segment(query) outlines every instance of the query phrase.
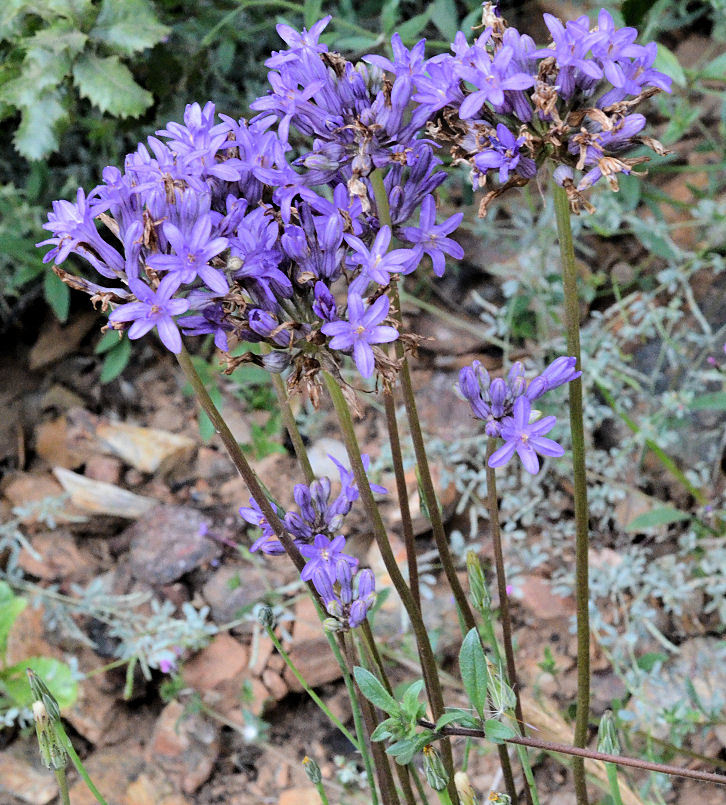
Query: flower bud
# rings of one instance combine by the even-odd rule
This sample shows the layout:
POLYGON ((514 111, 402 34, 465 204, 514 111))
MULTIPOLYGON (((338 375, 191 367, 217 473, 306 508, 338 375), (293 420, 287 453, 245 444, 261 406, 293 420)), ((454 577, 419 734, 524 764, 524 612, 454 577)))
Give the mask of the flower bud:
POLYGON ((613 717, 612 711, 606 710, 603 714, 600 721, 598 732, 598 751, 604 752, 610 754, 618 754, 620 751, 620 745, 613 717))
POLYGON ((429 785, 436 791, 442 791, 446 788, 448 780, 448 775, 439 754, 435 748, 430 744, 423 747, 424 771, 429 785))
POLYGON ((46 768, 53 770, 66 769, 68 758, 66 752, 56 733, 53 721, 42 700, 38 699, 32 703, 32 709, 41 757, 46 768))
POLYGON ((470 598, 475 609, 486 618, 490 612, 491 606, 491 599, 489 595, 483 570, 477 554, 472 550, 468 550, 466 557, 466 561, 469 580, 470 598))
POLYGON ((286 370, 290 363, 290 357, 287 353, 274 351, 263 356, 262 357, 262 365, 265 370, 274 374, 279 374, 286 370))
POLYGON ((306 774, 311 782, 316 785, 321 782, 322 778, 320 767, 315 760, 306 755, 302 761, 306 774))
POLYGON ((454 779, 456 788, 460 801, 461 805, 478 805, 478 799, 466 772, 459 771, 455 773, 454 779))
POLYGON ((269 606, 263 605, 258 608, 257 617, 260 624, 267 629, 273 629, 275 626, 275 619, 273 611, 269 606))
POLYGON ((324 631, 328 633, 333 633, 341 631, 342 627, 338 620, 332 618, 326 618, 322 623, 324 631))

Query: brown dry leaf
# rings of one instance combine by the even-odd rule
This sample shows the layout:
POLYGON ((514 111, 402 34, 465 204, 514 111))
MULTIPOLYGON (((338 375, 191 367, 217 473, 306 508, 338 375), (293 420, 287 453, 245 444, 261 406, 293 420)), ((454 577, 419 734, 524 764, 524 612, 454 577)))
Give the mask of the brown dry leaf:
POLYGON ((80 509, 88 513, 113 516, 130 519, 137 519, 159 504, 155 499, 139 495, 111 484, 91 479, 61 467, 55 467, 53 473, 65 490, 70 496, 71 502, 80 509))
POLYGON ((31 370, 36 370, 50 365, 62 358, 75 352, 78 346, 88 332, 98 321, 98 314, 90 311, 73 315, 71 322, 67 325, 61 325, 56 319, 48 320, 43 328, 39 337, 30 351, 29 360, 29 366, 31 370))
POLYGON ((141 472, 148 473, 168 470, 175 464, 186 459, 190 459, 197 444, 189 437, 163 430, 138 426, 123 422, 101 422, 96 429, 96 436, 104 450, 114 455, 141 472))

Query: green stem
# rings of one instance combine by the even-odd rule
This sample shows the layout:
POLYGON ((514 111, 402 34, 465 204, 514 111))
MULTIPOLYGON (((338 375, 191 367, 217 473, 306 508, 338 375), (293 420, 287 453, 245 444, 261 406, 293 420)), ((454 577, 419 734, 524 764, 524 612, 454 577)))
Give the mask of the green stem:
POLYGON ((276 513, 261 486, 257 477, 224 419, 209 395, 203 382, 199 376, 186 349, 182 348, 177 360, 188 381, 192 387, 200 404, 212 423, 216 433, 220 436, 230 458, 245 482, 252 497, 257 503, 272 529, 300 573, 305 565, 305 561, 294 542, 276 513))
MULTIPOLYGON (((569 382, 569 404, 573 459, 573 476, 576 536, 575 565, 575 584, 577 619, 577 705, 574 741, 575 747, 585 747, 587 741, 590 697, 590 642, 588 557, 589 537, 582 388, 582 378, 569 382)), ((581 365, 579 330, 579 303, 577 291, 575 258, 568 199, 565 190, 554 183, 554 200, 561 257, 568 355, 575 357, 578 370, 581 365)), ((577 805, 588 805, 588 798, 584 762, 581 758, 574 758, 573 772, 577 805)))
POLYGON ((58 740, 62 743, 74 766, 99 804, 104 805, 108 804, 93 783, 83 765, 64 729, 61 722, 57 721, 54 726, 58 740))
POLYGON ((411 773, 420 801, 422 805, 429 805, 429 801, 421 778, 414 764, 410 764, 411 773))
POLYGON ((396 415, 396 410, 392 388, 384 388, 383 394, 386 419, 397 491, 409 576, 409 585, 417 607, 421 610, 420 588, 415 546, 415 540, 407 490, 400 439, 396 415))
POLYGON ((304 442, 297 425, 290 403, 285 383, 280 374, 270 373, 281 411, 282 419, 292 443, 295 453, 308 485, 314 481, 315 477, 304 442))
MULTIPOLYGON (((490 437, 487 442, 486 461, 487 503, 495 563, 497 585, 500 602, 500 615, 508 680, 515 693, 516 699, 515 712, 521 734, 525 734, 525 724, 521 704, 514 652, 511 620, 502 545, 495 470, 489 466, 488 461, 496 446, 496 440, 490 437)), ((498 748, 507 793, 515 804, 519 801, 514 782, 508 753, 505 746, 501 745, 498 748)), ((485 618, 484 628, 486 636, 499 663, 500 660, 499 647, 491 618, 485 618)), ((534 805, 529 788, 525 786, 525 797, 529 805, 534 805)))
POLYGON ((59 790, 59 793, 62 805, 70 805, 70 800, 67 779, 65 769, 56 769, 55 774, 59 790))
POLYGON ((617 765, 610 763, 606 763, 605 766, 610 789, 610 793, 613 800, 613 805, 623 805, 618 778, 617 765))
MULTIPOLYGON (((429 685, 428 691, 431 708, 436 720, 444 713, 443 697, 435 660, 429 639, 428 633, 419 610, 395 560, 380 513, 376 505, 362 461, 350 411, 340 388, 335 380, 329 373, 324 371, 323 378, 338 418, 347 452, 360 494, 373 528, 375 538, 389 576, 401 599, 412 625, 421 659, 424 675, 429 685)), ((453 787, 452 799, 454 803, 458 804, 453 778, 453 759, 450 742, 442 745, 442 752, 444 764, 450 777, 450 794, 453 787)))
MULTIPOLYGON (((432 479, 416 404, 408 361, 404 353, 401 341, 396 341, 397 356, 401 359, 400 377, 404 402, 419 473, 424 502, 428 510, 434 537, 444 571, 458 607, 459 613, 465 624, 466 633, 477 626, 466 595, 459 580, 454 562, 450 552, 432 479)), ((379 219, 382 224, 391 225, 390 209, 383 181, 383 175, 378 171, 374 171, 369 177, 374 193, 379 219)), ((396 281, 392 280, 389 286, 389 292, 395 317, 401 327, 402 323, 401 307, 396 281)))
POLYGON ((337 661, 341 669, 344 681, 351 705, 355 730, 357 738, 357 744, 360 748, 371 798, 372 805, 379 805, 378 797, 370 754, 370 746, 366 739, 366 735, 363 723, 362 713, 359 700, 353 679, 347 665, 340 647, 336 641, 331 638, 330 643, 337 661))
POLYGON ((521 746, 517 746, 517 752, 523 771, 526 782, 525 791, 529 792, 533 805, 540 805, 535 782, 530 762, 525 747, 521 746))
POLYGON ((284 649, 271 627, 267 626, 266 629, 267 633, 274 645, 293 674, 300 684, 310 697, 330 720, 350 742, 358 751, 362 751, 356 739, 308 684, 306 680, 292 661, 289 655, 284 649))
POLYGON ((436 791, 441 805, 452 805, 451 798, 447 789, 442 790, 444 791, 436 791))
POLYGON ((318 793, 321 799, 321 805, 329 805, 329 801, 326 793, 323 786, 322 781, 315 784, 318 793))
MULTIPOLYGON (((378 651, 368 622, 364 621, 361 630, 362 640, 358 640, 355 631, 353 634, 359 657, 363 658, 364 652, 360 650, 362 644, 369 663, 365 670, 370 670, 370 666, 378 669, 379 679, 389 694, 393 696, 393 690, 378 651)), ((407 805, 416 805, 410 780, 409 771, 413 769, 413 764, 407 765, 402 765, 395 763, 395 768, 407 805)))
MULTIPOLYGON (((358 688, 357 699, 360 702, 368 737, 368 745, 374 757, 382 797, 384 805, 401 805, 394 783, 388 756, 380 743, 369 740, 377 724, 375 709, 369 701, 358 688)), ((340 637, 341 644, 344 652, 349 673, 352 673, 353 668, 360 663, 356 661, 355 648, 352 641, 344 632, 340 637)))

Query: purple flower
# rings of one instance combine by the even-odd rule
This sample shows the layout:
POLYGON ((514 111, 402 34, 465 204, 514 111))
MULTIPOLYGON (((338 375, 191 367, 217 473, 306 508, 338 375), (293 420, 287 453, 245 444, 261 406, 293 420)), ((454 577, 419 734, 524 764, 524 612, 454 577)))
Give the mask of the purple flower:
POLYGON ((229 241, 224 237, 212 237, 212 217, 207 213, 197 218, 189 231, 183 231, 170 222, 164 222, 162 230, 174 250, 174 254, 154 254, 147 258, 149 264, 156 269, 168 271, 170 276, 174 277, 178 285, 192 283, 197 276, 214 292, 223 295, 230 289, 224 273, 209 266, 209 261, 227 248, 229 241))
POLYGON ((537 455, 558 457, 564 454, 562 446, 550 439, 543 437, 556 425, 556 417, 548 416, 530 424, 531 406, 530 401, 525 397, 520 397, 514 402, 513 416, 504 420, 501 426, 501 436, 506 443, 492 454, 488 463, 490 467, 505 466, 516 452, 520 458, 525 469, 532 474, 539 472, 539 461, 537 455))
POLYGON ((348 295, 348 321, 337 321, 324 324, 320 330, 331 338, 329 348, 337 350, 352 350, 355 363, 363 378, 369 378, 373 373, 375 366, 374 354, 371 345, 395 341, 398 337, 398 332, 393 326, 379 325, 388 315, 390 302, 387 296, 381 296, 366 311, 362 297, 351 290, 348 295))
POLYGON ((478 88, 465 99, 459 108, 459 115, 463 121, 475 117, 484 103, 489 102, 495 107, 503 105, 505 100, 504 90, 522 90, 533 86, 535 82, 534 75, 518 71, 508 75, 508 68, 515 54, 511 46, 503 46, 493 58, 484 48, 476 48, 471 66, 465 65, 460 68, 460 76, 478 88))
MULTIPOLYGON (((333 456, 328 454, 328 456, 338 469, 342 488, 341 493, 345 495, 350 504, 356 501, 359 497, 359 491, 353 470, 346 467, 333 456)), ((388 490, 382 486, 369 482, 370 490, 378 494, 387 494, 388 490)), ((366 474, 369 472, 370 462, 370 457, 366 454, 361 454, 362 463, 366 474)))
POLYGON ((342 552, 345 547, 345 538, 341 535, 337 535, 331 541, 322 534, 317 534, 312 545, 303 545, 300 549, 301 554, 308 560, 301 573, 301 578, 305 581, 310 580, 316 571, 320 571, 328 575, 332 583, 336 581, 336 563, 341 560, 353 569, 357 566, 358 560, 342 552))
POLYGON ((332 579, 324 570, 318 569, 313 573, 312 580, 315 587, 322 599, 330 618, 326 619, 325 628, 330 631, 346 631, 362 624, 376 600, 375 585, 375 577, 371 569, 360 570, 354 577, 351 566, 342 558, 336 562, 334 575, 332 579))
POLYGON ((382 226, 369 250, 361 239, 353 235, 346 235, 345 239, 354 250, 354 254, 348 260, 353 265, 361 265, 360 275, 356 279, 357 287, 363 291, 369 282, 373 282, 386 286, 390 280, 390 274, 397 273, 405 273, 409 270, 412 257, 412 251, 405 249, 398 249, 391 251, 387 251, 392 237, 390 226, 382 226))
POLYGON ((155 327, 164 345, 173 353, 180 354, 182 347, 181 336, 173 318, 187 311, 189 307, 188 299, 172 299, 179 286, 175 276, 166 276, 155 291, 141 281, 130 277, 129 285, 138 301, 120 305, 109 316, 110 322, 133 322, 128 330, 128 337, 133 340, 139 338, 155 327))
POLYGON ((312 310, 319 318, 326 322, 332 322, 338 320, 336 301, 329 289, 322 281, 316 281, 314 288, 314 300, 312 304, 312 310))
POLYGON ((436 213, 436 207, 433 195, 427 195, 422 202, 419 221, 419 227, 403 227, 400 235, 410 242, 417 244, 420 249, 431 257, 434 272, 437 277, 442 277, 445 269, 445 253, 456 259, 461 259, 464 255, 464 251, 460 244, 445 236, 456 230, 463 218, 463 213, 455 213, 443 223, 435 225, 436 213))
POLYGON ((500 123, 496 128, 496 137, 489 136, 489 147, 474 157, 474 166, 484 174, 491 169, 499 169, 499 182, 503 184, 508 180, 510 171, 518 174, 527 178, 532 178, 536 173, 536 165, 533 160, 520 154, 520 147, 527 141, 524 136, 516 138, 506 126, 500 123))
POLYGON ((556 359, 538 376, 531 381, 526 389, 525 396, 532 402, 547 392, 581 376, 583 372, 576 370, 576 358, 563 356, 556 359))

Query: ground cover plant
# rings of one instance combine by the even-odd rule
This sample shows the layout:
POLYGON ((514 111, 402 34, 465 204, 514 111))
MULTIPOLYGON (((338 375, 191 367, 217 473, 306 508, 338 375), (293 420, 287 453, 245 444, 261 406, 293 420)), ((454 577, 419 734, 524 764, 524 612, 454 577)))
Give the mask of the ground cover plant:
MULTIPOLYGON (((93 585, 53 596, 69 631, 78 630, 68 608, 106 624, 130 699, 139 680, 170 673, 162 695, 185 711, 218 718, 254 742, 266 733, 249 690, 239 691, 243 728, 185 689, 182 660, 220 634, 244 625, 253 630, 251 666, 261 637, 269 639, 295 679, 354 748, 363 778, 326 775, 309 756, 302 765, 320 801, 479 802, 467 774, 483 747, 500 765, 487 784, 489 802, 559 801, 567 790, 576 802, 662 802, 678 795, 677 776, 719 786, 724 775, 665 762, 681 751, 717 767, 692 741, 722 723, 723 703, 708 659, 718 665, 724 569, 719 441, 724 407, 718 355, 723 343, 694 278, 717 286, 723 242, 718 226, 696 243, 677 242, 659 221, 643 224, 638 205, 656 205, 637 174, 648 160, 664 167, 681 131, 670 125, 659 142, 647 129, 655 98, 681 79, 677 61, 656 64, 656 48, 604 10, 566 22, 546 13, 541 46, 487 3, 474 38, 457 32, 450 50, 427 59, 424 41, 408 46, 394 32, 389 57, 371 54, 351 63, 324 37, 328 16, 303 29, 278 25, 285 46, 267 59, 269 90, 250 103, 255 118, 218 115, 213 102, 188 104, 182 123, 171 122, 128 155, 122 168, 106 167, 101 185, 52 206, 45 259, 67 286, 87 292, 107 318, 107 345, 155 338, 176 361, 249 492, 238 513, 254 530, 246 556, 271 573, 290 559, 297 572, 288 585, 309 595, 333 664, 349 695, 350 720, 340 718, 295 665, 295 628, 290 640, 283 584, 269 589, 227 623, 206 624, 206 607, 151 601, 150 609, 120 617, 93 585), (521 573, 545 566, 563 593, 573 593, 576 685, 566 695, 573 732, 554 741, 540 735, 542 708, 526 691, 558 683, 558 664, 545 644, 536 681, 522 684, 513 612, 521 573), (460 420, 456 439, 428 440, 415 396, 414 362, 432 346, 405 314, 406 303, 483 334, 477 359, 461 357, 449 417, 460 420), (247 393, 247 405, 279 411, 251 432, 253 452, 228 425, 229 407, 200 356, 213 348, 223 357, 225 374, 269 375, 276 399, 247 393), (447 311, 429 301, 473 243, 499 245, 512 235, 517 243, 508 264, 492 260, 486 269, 504 280, 496 303, 465 290, 463 273, 454 271, 447 311), (622 232, 650 249, 637 283, 626 263, 615 278, 582 275, 576 259, 611 232, 622 232), (264 460, 278 421, 283 422, 300 474, 285 487, 253 469, 247 453, 264 460), (432 541, 427 556, 453 604, 453 620, 432 630, 432 569, 417 549, 414 498, 432 541), (341 448, 323 471, 312 449, 317 407, 333 412, 341 448), (674 434, 692 411, 701 412, 706 451, 683 463, 674 434), (396 661, 410 670, 402 679, 387 660, 387 600, 410 635, 396 661), (571 763, 572 777, 551 795, 542 793, 542 751, 571 763), (376 463, 358 446, 364 433, 356 420, 377 404, 385 446, 372 444, 376 463), (667 480, 634 496, 633 457, 640 450, 667 480), (613 715, 591 702, 592 674, 607 668, 619 683, 609 701, 613 715), (386 465, 396 491, 401 551, 390 533, 389 489, 370 478, 386 465), (448 482, 458 493, 452 507, 469 521, 469 531, 449 529, 441 491, 448 482), (696 671, 676 667, 695 622, 703 651, 690 647, 696 671), (602 538, 621 531, 622 516, 627 530, 647 537, 614 551, 602 538), (376 546, 363 557, 354 544, 356 510, 376 546), (459 630, 453 666, 439 648, 447 630, 459 630), (101 277, 66 270, 71 253, 82 257, 101 277), (462 228, 468 196, 485 220, 462 228), (678 545, 665 552, 647 538, 655 528, 678 545), (513 195, 527 204, 501 217, 513 195), (702 609, 687 608, 695 589, 702 609), (627 767, 655 773, 630 778, 627 767), (655 362, 645 349, 661 343, 655 362), (626 514, 645 498, 639 517, 626 514), (610 201, 622 187, 626 203, 610 201), (625 499, 625 515, 612 512, 625 499)), ((66 751, 99 801, 103 800, 68 741, 52 693, 33 676, 34 715, 45 762, 55 770, 64 802, 66 751)), ((15 525, 6 534, 8 582, 41 598, 45 592, 16 569, 25 538, 15 525)), ((198 521, 191 550, 211 544, 237 550, 237 542, 198 521)), ((716 222, 723 211, 703 200, 693 214, 716 222)), ((73 473, 55 473, 74 499, 81 500, 73 473)), ((146 503, 122 495, 108 514, 146 503)), ((173 583, 162 554, 155 583, 173 583)), ((146 533, 129 536, 138 561, 146 533)))

